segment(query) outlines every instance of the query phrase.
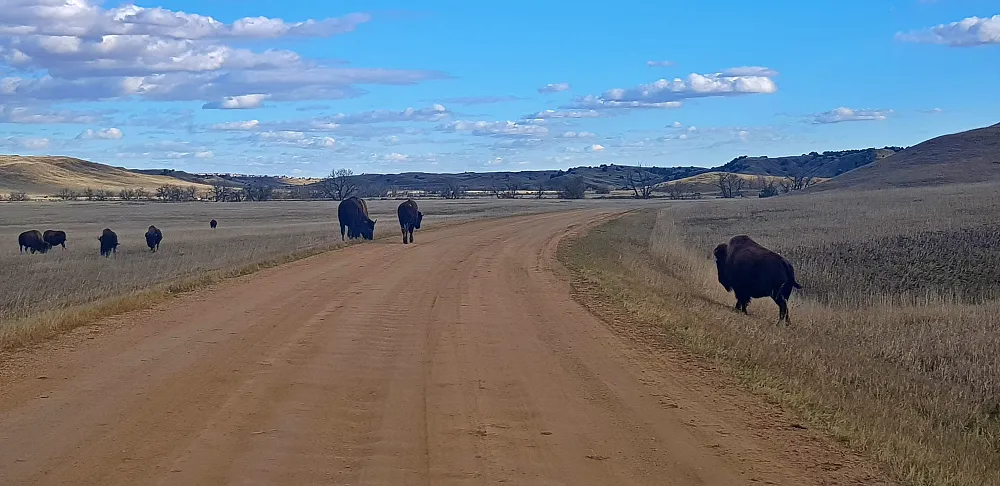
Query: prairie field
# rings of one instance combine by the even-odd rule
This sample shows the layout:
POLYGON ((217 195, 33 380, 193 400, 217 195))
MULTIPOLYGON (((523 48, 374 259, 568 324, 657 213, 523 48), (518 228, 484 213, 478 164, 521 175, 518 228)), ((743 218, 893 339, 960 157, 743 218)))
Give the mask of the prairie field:
POLYGON ((1000 254, 1000 185, 982 184, 868 192, 828 192, 777 198, 680 202, 624 216, 562 246, 560 256, 576 274, 575 287, 597 314, 623 308, 630 322, 626 331, 668 348, 678 345, 728 370, 733 378, 873 459, 904 484, 1000 484, 1000 254), (736 298, 719 285, 711 249, 737 234, 746 234, 791 260, 803 289, 792 294, 789 325, 777 324, 777 306, 769 299, 753 299, 748 317, 732 310, 736 298))
MULTIPOLYGON (((0 347, 27 343, 104 315, 139 307, 159 296, 189 289, 217 278, 241 274, 343 245, 337 220, 337 202, 288 202, 256 203, 152 203, 50 202, 0 203, 0 307, 0 347), (17 237, 22 231, 54 229, 67 231, 66 249, 57 246, 45 254, 18 253, 17 237), (118 234, 120 245, 116 256, 100 257, 98 237, 106 226, 118 234), (164 234, 158 253, 151 253, 145 245, 144 234, 149 225, 156 225, 164 234), (208 222, 213 218, 219 221, 218 229, 211 230, 208 222)), ((437 226, 481 218, 498 217, 583 207, 601 202, 591 201, 465 199, 456 201, 426 200, 417 201, 425 216, 422 230, 415 231, 415 242, 419 244, 422 232, 437 226)), ((395 211, 400 201, 369 200, 370 216, 376 220, 376 241, 361 244, 395 244, 401 236, 395 211)))

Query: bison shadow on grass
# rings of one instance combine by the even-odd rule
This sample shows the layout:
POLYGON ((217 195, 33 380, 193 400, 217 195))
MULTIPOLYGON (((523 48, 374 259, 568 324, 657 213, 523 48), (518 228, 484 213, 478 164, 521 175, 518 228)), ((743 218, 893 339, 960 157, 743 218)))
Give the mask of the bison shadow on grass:
POLYGON ((793 267, 785 258, 753 241, 749 236, 740 235, 732 238, 728 243, 719 244, 713 251, 718 271, 718 279, 727 292, 734 291, 737 300, 735 309, 746 314, 751 299, 769 297, 779 306, 779 321, 789 322, 787 303, 793 288, 802 289, 801 285, 796 282, 793 267))

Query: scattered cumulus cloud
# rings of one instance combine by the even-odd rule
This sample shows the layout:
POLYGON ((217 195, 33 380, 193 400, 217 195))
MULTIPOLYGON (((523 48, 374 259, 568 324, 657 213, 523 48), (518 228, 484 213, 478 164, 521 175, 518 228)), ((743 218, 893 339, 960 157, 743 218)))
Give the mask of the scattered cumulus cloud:
POLYGON ((253 109, 260 108, 263 101, 269 97, 267 94, 252 94, 246 95, 227 97, 219 101, 210 102, 203 105, 202 109, 222 109, 226 110, 237 109, 253 109))
POLYGON ((649 60, 651 61, 647 61, 647 67, 667 67, 672 66, 675 64, 673 61, 669 61, 665 60, 659 61, 649 60))
POLYGON ((5 138, 0 139, 0 146, 7 148, 23 149, 30 150, 40 150, 47 149, 50 145, 50 141, 48 138, 34 137, 16 137, 10 136, 5 138))
POLYGON ((829 124, 853 121, 874 121, 887 119, 893 110, 884 110, 862 109, 857 110, 844 107, 840 107, 826 112, 819 113, 813 116, 813 124, 829 124))
POLYGON ((531 124, 525 124, 512 121, 498 121, 494 122, 480 121, 456 121, 440 126, 439 129, 446 132, 467 132, 475 135, 496 136, 509 136, 513 137, 536 136, 547 135, 549 131, 547 127, 531 124))
POLYGON ((506 96, 482 96, 460 97, 450 98, 442 100, 443 102, 456 104, 464 106, 501 103, 525 99, 520 97, 509 95, 506 96))
POLYGON ((582 118, 596 118, 601 116, 601 113, 595 110, 590 109, 582 110, 556 110, 548 109, 523 117, 526 119, 539 119, 541 120, 548 119, 571 118, 569 119, 582 118))
POLYGON ((35 107, 9 106, 0 104, 0 123, 39 124, 90 124, 99 123, 107 119, 107 114, 103 112, 79 112, 67 110, 48 110, 35 107))
POLYGON ((254 120, 227 122, 216 124, 209 126, 209 130, 224 131, 241 131, 252 130, 258 127, 260 124, 259 120, 253 119, 254 120))
POLYGON ((402 111, 380 110, 376 110, 351 114, 346 114, 340 113, 329 118, 329 122, 339 124, 364 124, 394 122, 413 122, 417 121, 430 122, 436 122, 446 118, 451 114, 442 104, 434 104, 429 107, 417 109, 413 108, 408 108, 402 111))
POLYGON ((676 78, 672 80, 661 79, 649 84, 644 84, 631 88, 617 88, 608 90, 599 96, 590 95, 580 98, 570 107, 596 109, 637 108, 675 108, 680 106, 682 100, 706 97, 724 97, 757 94, 771 94, 777 92, 777 86, 770 77, 758 75, 746 76, 729 76, 721 73, 704 74, 691 73, 686 79, 676 78))
POLYGON ((75 138, 83 140, 121 140, 124 135, 120 129, 111 127, 111 128, 96 130, 90 129, 84 130, 75 138))
POLYGON ((561 138, 592 138, 596 136, 593 132, 580 131, 582 132, 567 131, 560 135, 561 138))
POLYGON ((895 35, 899 41, 945 45, 953 47, 966 47, 993 44, 1000 44, 1000 14, 983 18, 973 16, 959 21, 946 24, 942 24, 926 29, 904 33, 900 32, 895 35))
POLYGON ((606 150, 604 149, 606 148, 602 145, 598 144, 594 144, 585 148, 586 151, 593 152, 598 152, 606 150))
POLYGON ((570 89, 570 84, 564 82, 560 83, 551 83, 537 89, 538 93, 547 94, 559 92, 566 91, 570 89))

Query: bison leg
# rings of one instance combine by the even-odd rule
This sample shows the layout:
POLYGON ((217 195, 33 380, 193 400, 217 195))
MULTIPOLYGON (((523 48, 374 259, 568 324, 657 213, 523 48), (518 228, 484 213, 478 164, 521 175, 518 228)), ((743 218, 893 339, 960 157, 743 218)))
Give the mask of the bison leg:
POLYGON ((779 322, 784 321, 790 324, 790 321, 788 315, 788 310, 787 303, 784 297, 780 295, 778 295, 772 298, 779 307, 779 322))
POLYGON ((342 223, 340 224, 340 228, 342 236, 342 241, 346 241, 345 238, 345 231, 346 225, 342 223))
POLYGON ((414 240, 413 239, 414 228, 411 224, 411 226, 409 229, 409 237, 411 244, 414 240))
POLYGON ((402 239, 403 244, 408 244, 407 233, 407 228, 405 225, 401 225, 402 239))
POLYGON ((735 309, 740 312, 746 314, 748 313, 747 308, 751 300, 751 299, 743 295, 738 295, 736 304, 735 309))

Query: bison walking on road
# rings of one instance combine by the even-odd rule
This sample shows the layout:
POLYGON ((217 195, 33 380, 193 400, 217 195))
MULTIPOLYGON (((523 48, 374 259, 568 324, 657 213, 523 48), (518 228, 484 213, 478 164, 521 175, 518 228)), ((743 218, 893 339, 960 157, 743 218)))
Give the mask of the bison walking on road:
POLYGON ((152 252, 157 251, 159 244, 162 239, 162 234, 160 230, 153 225, 151 225, 145 234, 145 238, 148 246, 152 252))
POLYGON ((119 246, 118 238, 116 233, 110 229, 106 228, 102 231, 102 235, 98 239, 100 242, 100 250, 101 256, 108 257, 113 252, 117 257, 117 246, 119 246))
POLYGON ((59 230, 47 230, 43 232, 42 237, 44 241, 53 247, 57 246, 61 246, 65 250, 66 232, 59 230))
POLYGON ((793 267, 786 259, 774 252, 760 245, 744 234, 731 238, 728 244, 720 244, 713 250, 718 270, 718 280, 727 291, 734 291, 737 300, 735 309, 745 313, 752 298, 771 297, 779 308, 779 322, 783 320, 789 323, 787 303, 793 288, 803 288, 796 282, 793 267))
POLYGON ((345 236, 351 239, 359 237, 368 240, 373 240, 374 228, 377 220, 370 220, 366 203, 358 197, 353 196, 342 201, 338 207, 338 217, 343 241, 345 236))
POLYGON ((37 230, 30 230, 22 233, 18 236, 19 246, 19 252, 23 252, 27 251, 33 254, 37 252, 40 253, 46 253, 52 246, 44 240, 42 233, 37 230))
POLYGON ((212 229, 216 229, 218 224, 216 220, 214 219, 213 218, 210 222, 210 226, 212 229))
POLYGON ((420 228, 422 219, 422 212, 418 211, 418 207, 415 201, 408 199, 398 206, 397 213, 401 229, 404 244, 413 243, 413 231, 420 228), (409 240, 406 239, 409 235, 409 240))

